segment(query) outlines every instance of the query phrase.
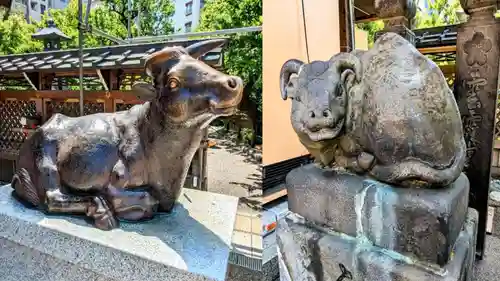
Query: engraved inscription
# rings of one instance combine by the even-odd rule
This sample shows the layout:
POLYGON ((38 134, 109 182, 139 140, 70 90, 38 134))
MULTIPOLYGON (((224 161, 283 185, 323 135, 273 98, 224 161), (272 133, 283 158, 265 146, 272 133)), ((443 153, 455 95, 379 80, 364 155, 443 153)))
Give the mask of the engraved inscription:
POLYGON ((492 44, 490 39, 486 39, 482 32, 476 32, 471 39, 467 41, 464 45, 464 50, 467 55, 466 57, 466 61, 469 66, 471 66, 477 63, 480 66, 486 64, 487 60, 487 54, 492 48, 492 44))
POLYGON ((347 270, 343 264, 339 264, 340 270, 341 270, 341 274, 337 279, 336 281, 353 280, 351 272, 347 270))
POLYGON ((462 121, 464 126, 464 135, 467 146, 467 150, 466 152, 467 156, 465 166, 468 167, 471 159, 479 148, 479 131, 483 118, 481 115, 481 110, 483 106, 479 97, 480 90, 487 84, 487 80, 481 77, 478 69, 472 69, 471 74, 471 79, 465 80, 463 83, 467 91, 466 96, 466 103, 468 115, 464 116, 462 121))

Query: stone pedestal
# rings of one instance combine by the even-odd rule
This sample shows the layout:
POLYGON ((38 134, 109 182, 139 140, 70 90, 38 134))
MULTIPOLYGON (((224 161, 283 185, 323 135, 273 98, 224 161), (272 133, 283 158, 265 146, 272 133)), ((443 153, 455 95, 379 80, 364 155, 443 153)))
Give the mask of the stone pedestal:
POLYGON ((82 219, 63 216, 47 216, 36 210, 27 209, 12 198, 10 186, 2 186, 0 190, 0 276, 2 281, 22 281, 26 280, 49 281, 66 281, 73 280, 126 281, 211 280, 221 281, 225 279, 237 207, 238 198, 194 190, 184 189, 179 202, 171 214, 161 214, 151 221, 138 223, 122 223, 119 229, 108 231, 101 231, 85 223, 82 219))
POLYGON ((469 182, 463 174, 450 186, 438 190, 398 188, 356 175, 318 169, 312 164, 291 171, 287 177, 287 184, 290 214, 279 222, 277 231, 280 260, 280 274, 283 279, 297 281, 308 280, 349 280, 378 281, 403 280, 407 281, 438 280, 469 280, 472 276, 472 265, 475 255, 475 243, 477 227, 477 211, 467 208, 468 202, 469 182))

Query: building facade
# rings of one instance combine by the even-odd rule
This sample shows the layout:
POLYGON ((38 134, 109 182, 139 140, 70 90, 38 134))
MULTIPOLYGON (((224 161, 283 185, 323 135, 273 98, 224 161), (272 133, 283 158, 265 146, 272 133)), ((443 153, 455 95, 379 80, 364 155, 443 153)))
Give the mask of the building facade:
MULTIPOLYGON (((25 16, 29 16, 32 20, 37 21, 41 21, 42 15, 50 9, 63 9, 68 5, 70 0, 13 0, 11 10, 14 11, 20 11, 24 12, 25 16), (27 8, 29 5, 29 9, 27 8)), ((93 0, 91 5, 94 7, 99 4, 100 1, 93 0)), ((84 5, 88 4, 88 0, 83 0, 84 5)))
POLYGON ((175 8, 175 12, 173 17, 173 21, 175 29, 175 33, 181 33, 192 32, 195 30, 199 23, 201 11, 204 6, 205 0, 174 0, 175 8))

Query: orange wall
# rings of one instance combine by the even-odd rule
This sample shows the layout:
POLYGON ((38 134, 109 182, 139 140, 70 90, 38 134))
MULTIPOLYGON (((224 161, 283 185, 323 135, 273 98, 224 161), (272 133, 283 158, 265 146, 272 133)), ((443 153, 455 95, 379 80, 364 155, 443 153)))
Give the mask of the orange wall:
MULTIPOLYGON (((284 101, 280 98, 279 79, 280 68, 287 59, 296 58, 307 62, 306 48, 301 5, 301 0, 263 0, 263 16, 264 20, 263 27, 263 165, 267 165, 303 155, 309 152, 301 145, 290 124, 290 100, 284 101)), ((337 0, 304 0, 304 8, 306 21, 310 60, 327 60, 340 50, 339 7, 337 0)))
POLYGON ((368 50, 368 32, 357 28, 355 30, 355 49, 366 50, 368 50))

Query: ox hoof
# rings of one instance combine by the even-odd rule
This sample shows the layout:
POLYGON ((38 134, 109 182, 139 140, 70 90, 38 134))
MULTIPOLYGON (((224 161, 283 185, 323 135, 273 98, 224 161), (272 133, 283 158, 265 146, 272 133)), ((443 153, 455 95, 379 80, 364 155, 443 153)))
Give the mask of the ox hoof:
POLYGON ((371 154, 364 152, 363 152, 358 156, 357 160, 359 167, 367 171, 370 170, 373 165, 375 161, 375 157, 371 154))
POLYGON ((111 214, 106 213, 99 216, 94 217, 94 223, 95 227, 100 229, 103 230, 111 230, 118 227, 119 225, 118 220, 111 214))
POLYGON ((320 169, 322 169, 326 167, 326 165, 324 165, 321 161, 317 160, 313 162, 314 166, 320 169))
POLYGON ((96 197, 93 204, 88 208, 87 212, 87 216, 88 216, 94 219, 94 226, 99 229, 104 230, 110 230, 118 227, 119 223, 117 219, 111 210, 108 206, 104 199, 96 197))
POLYGON ((140 205, 134 210, 129 210, 125 212, 120 213, 119 211, 117 214, 118 218, 125 221, 135 222, 136 221, 142 221, 149 220, 153 218, 155 214, 154 210, 149 209, 149 210, 142 209, 140 205))

